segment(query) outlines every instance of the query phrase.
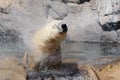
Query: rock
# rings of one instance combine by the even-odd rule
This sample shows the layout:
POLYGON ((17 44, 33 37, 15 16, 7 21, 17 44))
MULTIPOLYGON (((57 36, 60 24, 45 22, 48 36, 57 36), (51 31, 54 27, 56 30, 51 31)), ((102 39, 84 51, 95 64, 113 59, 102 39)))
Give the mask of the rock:
POLYGON ((119 70, 120 72, 120 61, 117 62, 116 62, 112 64, 110 64, 104 67, 99 71, 96 71, 97 75, 100 80, 119 80, 120 78, 120 76, 117 75, 120 74, 119 70))
POLYGON ((67 14, 79 14, 77 13, 81 12, 82 8, 81 5, 76 4, 72 3, 68 3, 67 6, 67 14))
POLYGON ((25 67, 23 64, 16 60, 12 58, 2 58, 4 59, 0 59, 0 80, 26 80, 27 76, 26 72, 25 67))
POLYGON ((0 8, 6 8, 12 6, 14 4, 15 0, 0 0, 0 8))
POLYGON ((111 22, 101 25, 103 31, 118 31, 116 30, 120 29, 120 21, 116 22, 111 22))
POLYGON ((84 3, 86 4, 82 5, 82 8, 80 12, 75 14, 70 14, 64 19, 65 23, 67 23, 69 27, 68 35, 68 39, 70 40, 79 41, 100 41, 101 34, 102 30, 98 23, 96 23, 96 17, 94 12, 92 11, 90 6, 92 5, 89 3, 84 3), (76 29, 75 27, 76 25, 76 29), (89 37, 88 35, 89 33, 89 37))
POLYGON ((60 1, 66 3, 80 3, 81 0, 50 0, 53 1, 60 1))
POLYGON ((98 19, 99 21, 102 25, 106 23, 112 22, 116 22, 120 20, 119 17, 120 12, 119 9, 120 9, 119 4, 120 6, 119 0, 115 0, 113 3, 111 0, 105 1, 100 0, 98 1, 93 1, 96 2, 96 8, 98 16, 98 19))
POLYGON ((85 2, 89 2, 91 0, 63 0, 63 2, 68 3, 74 3, 81 4, 85 2))
POLYGON ((47 9, 46 13, 47 11, 47 17, 49 17, 49 16, 56 20, 63 20, 67 15, 67 6, 64 4, 60 2, 52 2, 46 6, 46 11, 47 9), (57 5, 59 6, 56 6, 57 5))
POLYGON ((91 0, 50 0, 53 1, 60 1, 66 3, 74 3, 81 4, 85 2, 89 2, 91 0))
MULTIPOLYGON (((95 0, 0 0, 0 25, 3 25, 3 27, 8 28, 16 29, 20 31, 21 33, 21 37, 22 37, 24 42, 28 47, 32 45, 30 43, 31 37, 33 32, 39 28, 41 28, 46 24, 47 24, 54 19, 58 20, 62 20, 67 24, 69 25, 68 39, 66 40, 77 41, 84 41, 99 42, 103 41, 101 39, 102 35, 104 35, 102 28, 101 30, 101 25, 103 25, 107 23, 112 22, 116 23, 116 22, 120 21, 120 2, 119 0, 115 0, 113 3, 111 0, 106 1, 100 0, 99 1, 95 0)), ((112 32, 109 32, 111 35, 106 35, 106 33, 105 32, 105 37, 113 36, 112 35, 112 32)), ((117 42, 120 42, 119 38, 117 42)))
POLYGON ((84 65, 80 67, 80 70, 84 70, 87 71, 87 77, 93 78, 91 79, 94 80, 119 80, 120 78, 120 76, 117 75, 120 73, 119 71, 120 69, 120 59, 119 58, 107 57, 109 58, 105 58, 98 60, 98 62, 97 63, 99 64, 92 63, 94 64, 90 65, 92 64, 86 65, 84 65), (101 65, 102 60, 103 62, 101 65))
POLYGON ((118 36, 116 32, 114 31, 110 31, 112 32, 105 31, 107 32, 103 32, 101 37, 101 41, 106 42, 117 42, 118 38, 118 36))
POLYGON ((80 3, 81 0, 63 0, 64 3, 71 3, 69 2, 74 3, 80 3))
POLYGON ((21 40, 19 34, 20 36, 19 32, 13 29, 1 29, 0 32, 0 43, 16 43, 20 41, 23 41, 21 40))
POLYGON ((10 9, 10 8, 14 6, 16 0, 0 0, 0 12, 3 13, 8 14, 10 9))

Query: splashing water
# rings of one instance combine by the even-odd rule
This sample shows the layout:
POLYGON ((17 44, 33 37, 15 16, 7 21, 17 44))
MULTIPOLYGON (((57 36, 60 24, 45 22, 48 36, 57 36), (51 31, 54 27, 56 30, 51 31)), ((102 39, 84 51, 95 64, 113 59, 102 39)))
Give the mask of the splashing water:
POLYGON ((34 72, 30 71, 28 73, 28 80, 84 80, 84 77, 79 74, 72 74, 75 72, 73 72, 69 71, 71 72, 67 71, 69 72, 61 71, 43 71, 36 73, 38 72, 34 72))

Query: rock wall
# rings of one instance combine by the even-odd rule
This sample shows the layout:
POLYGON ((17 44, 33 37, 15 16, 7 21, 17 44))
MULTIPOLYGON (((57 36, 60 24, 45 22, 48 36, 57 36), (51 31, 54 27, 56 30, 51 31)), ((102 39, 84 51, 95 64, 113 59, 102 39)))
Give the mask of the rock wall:
POLYGON ((0 0, 0 29, 5 29, 3 28, 12 29, 10 28, 15 29, 21 33, 21 36, 26 44, 28 45, 30 44, 30 40, 33 32, 38 29, 42 27, 50 21, 54 19, 58 20, 62 20, 68 25, 69 29, 68 36, 67 40, 78 41, 83 41, 102 42, 106 41, 115 42, 120 42, 120 37, 119 39, 120 32, 119 28, 120 26, 120 22, 119 24, 120 18, 120 1, 118 0, 0 0))

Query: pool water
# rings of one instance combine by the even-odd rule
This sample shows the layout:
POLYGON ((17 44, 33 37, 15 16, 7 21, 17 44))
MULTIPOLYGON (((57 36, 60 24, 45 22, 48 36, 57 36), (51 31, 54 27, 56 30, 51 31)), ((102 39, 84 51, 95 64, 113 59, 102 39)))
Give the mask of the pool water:
POLYGON ((62 46, 62 51, 63 59, 79 59, 81 61, 93 60, 108 56, 112 56, 112 57, 116 56, 120 56, 120 44, 114 43, 109 43, 101 42, 102 43, 93 42, 95 43, 91 42, 67 42, 63 45, 62 46))

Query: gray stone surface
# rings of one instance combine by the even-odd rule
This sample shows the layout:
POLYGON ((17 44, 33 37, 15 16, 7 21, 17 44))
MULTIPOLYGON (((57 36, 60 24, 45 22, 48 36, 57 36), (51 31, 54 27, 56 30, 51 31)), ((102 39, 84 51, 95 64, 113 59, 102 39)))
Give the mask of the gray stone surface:
POLYGON ((67 40, 78 41, 91 41, 96 42, 109 41, 113 41, 120 42, 119 34, 119 30, 117 31, 103 31, 100 25, 98 24, 104 24, 107 22, 115 22, 120 20, 120 10, 119 12, 120 6, 120 1, 118 0, 107 0, 109 1, 103 0, 92 0, 89 2, 85 2, 81 4, 77 4, 79 3, 77 2, 81 0, 66 0, 67 2, 68 3, 64 3, 63 0, 0 0, 0 29, 7 28, 7 29, 11 28, 16 29, 20 32, 21 32, 21 36, 26 44, 29 45, 32 37, 32 33, 41 28, 54 19, 57 20, 62 20, 67 24, 69 29, 68 34, 67 40))

